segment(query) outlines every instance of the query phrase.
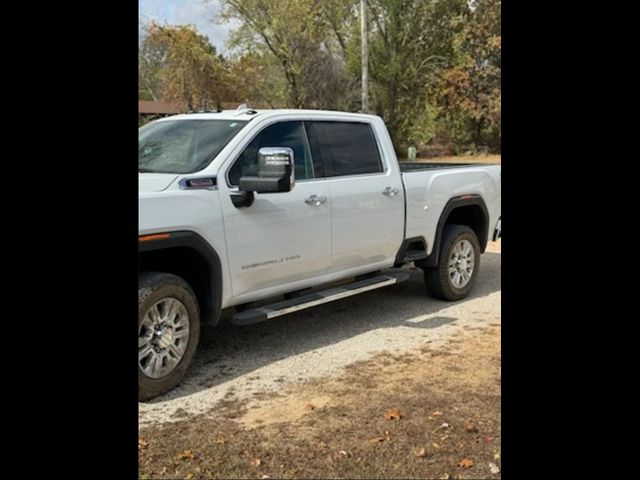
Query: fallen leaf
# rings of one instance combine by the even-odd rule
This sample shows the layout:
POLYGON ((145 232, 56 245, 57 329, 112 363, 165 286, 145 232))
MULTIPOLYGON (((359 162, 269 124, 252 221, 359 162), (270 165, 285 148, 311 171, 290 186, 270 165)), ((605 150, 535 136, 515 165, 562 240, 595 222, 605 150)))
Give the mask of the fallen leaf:
POLYGON ((347 456, 347 452, 343 450, 342 450, 338 452, 339 454, 340 455, 345 457, 347 456))
POLYGON ((147 447, 148 445, 148 443, 144 438, 140 437, 139 440, 139 449, 143 449, 147 447))
POLYGON ((252 465, 256 467, 261 465, 261 460, 258 458, 254 458, 251 462, 252 465))
POLYGON ((215 442, 217 444, 225 444, 225 441, 224 437, 221 436, 217 438, 215 442))
POLYGON ((380 443, 384 441, 385 439, 385 437, 375 437, 371 439, 370 438, 370 443, 380 443))
POLYGON ((193 473, 190 473, 185 476, 185 480, 189 480, 193 479, 194 475, 193 473))
POLYGON ((440 449, 440 446, 436 443, 432 443, 432 446, 436 449, 440 449))
POLYGON ((418 457, 422 458, 427 456, 426 450, 425 448, 421 448, 421 449, 415 452, 414 453, 415 456, 418 457))
POLYGON ((179 459, 189 459, 193 460, 195 457, 195 456, 192 451, 193 450, 186 450, 177 455, 179 459))
POLYGON ((490 472, 491 474, 495 474, 500 473, 500 468, 496 465, 495 464, 490 462, 489 465, 490 472))
POLYGON ((315 408, 315 406, 313 404, 309 403, 307 403, 304 407, 305 410, 314 410, 315 408))
POLYGON ((387 420, 398 420, 402 417, 402 413, 397 409, 390 409, 386 414, 384 418, 387 420))
POLYGON ((465 424, 464 426, 466 431, 470 433, 476 433, 479 431, 477 427, 471 422, 465 422, 465 424))
POLYGON ((431 414, 433 416, 441 416, 444 414, 440 411, 436 411, 431 414))
POLYGON ((444 423, 437 428, 439 429, 445 429, 450 427, 451 426, 447 423, 444 423))
POLYGON ((466 457, 458 462, 458 466, 462 468, 471 468, 474 464, 474 462, 466 457))

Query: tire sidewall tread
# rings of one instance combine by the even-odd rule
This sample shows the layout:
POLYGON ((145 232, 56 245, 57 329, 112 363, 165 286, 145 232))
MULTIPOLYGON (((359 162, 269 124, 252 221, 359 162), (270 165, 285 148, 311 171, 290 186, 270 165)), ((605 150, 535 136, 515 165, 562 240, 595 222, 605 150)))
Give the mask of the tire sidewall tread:
POLYGON ((181 278, 172 274, 156 272, 146 272, 139 275, 138 308, 138 327, 139 329, 144 314, 150 306, 162 298, 173 297, 182 302, 187 310, 189 317, 189 338, 187 348, 181 361, 171 373, 164 377, 157 379, 153 379, 145 375, 138 366, 138 392, 139 401, 145 401, 169 391, 179 384, 184 377, 194 357, 200 338, 200 317, 199 308, 196 296, 187 282, 181 278))
POLYGON ((452 224, 444 226, 438 266, 424 270, 424 276, 428 292, 433 296, 440 299, 448 301, 453 301, 460 300, 467 297, 472 289, 476 281, 480 265, 480 247, 478 239, 475 233, 470 227, 463 225, 452 224), (468 240, 471 244, 474 250, 474 267, 470 281, 462 288, 457 288, 452 284, 448 271, 449 258, 453 247, 462 240, 468 240))

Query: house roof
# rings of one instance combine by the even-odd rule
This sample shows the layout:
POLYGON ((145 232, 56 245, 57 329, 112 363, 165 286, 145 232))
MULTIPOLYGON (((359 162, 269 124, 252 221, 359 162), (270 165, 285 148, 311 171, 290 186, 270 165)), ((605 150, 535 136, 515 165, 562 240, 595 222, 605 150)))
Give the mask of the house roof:
POLYGON ((167 102, 157 101, 145 101, 139 100, 139 105, 138 110, 140 114, 175 114, 180 113, 183 111, 178 104, 171 103, 167 102))

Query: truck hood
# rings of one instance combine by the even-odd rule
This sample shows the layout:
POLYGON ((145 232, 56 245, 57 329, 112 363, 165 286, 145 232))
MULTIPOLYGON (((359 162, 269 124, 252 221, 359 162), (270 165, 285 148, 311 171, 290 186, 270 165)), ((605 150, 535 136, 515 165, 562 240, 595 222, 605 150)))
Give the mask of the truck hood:
POLYGON ((138 189, 139 193, 150 192, 158 192, 164 190, 175 181, 178 175, 174 174, 156 173, 139 173, 139 185, 138 189))

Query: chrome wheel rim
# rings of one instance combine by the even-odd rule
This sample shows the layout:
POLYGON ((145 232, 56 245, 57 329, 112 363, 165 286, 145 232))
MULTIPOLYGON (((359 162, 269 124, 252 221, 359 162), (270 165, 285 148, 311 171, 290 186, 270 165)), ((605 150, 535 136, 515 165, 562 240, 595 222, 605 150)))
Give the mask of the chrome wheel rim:
POLYGON ((146 376, 156 379, 166 376, 174 370, 183 358, 188 344, 189 334, 189 318, 185 305, 176 298, 168 297, 160 300, 150 307, 144 315, 139 328, 139 367, 146 376))
POLYGON ((460 240, 452 250, 448 265, 448 273, 453 286, 457 288, 463 288, 468 284, 472 277, 475 264, 475 254, 472 244, 467 240, 460 240))

